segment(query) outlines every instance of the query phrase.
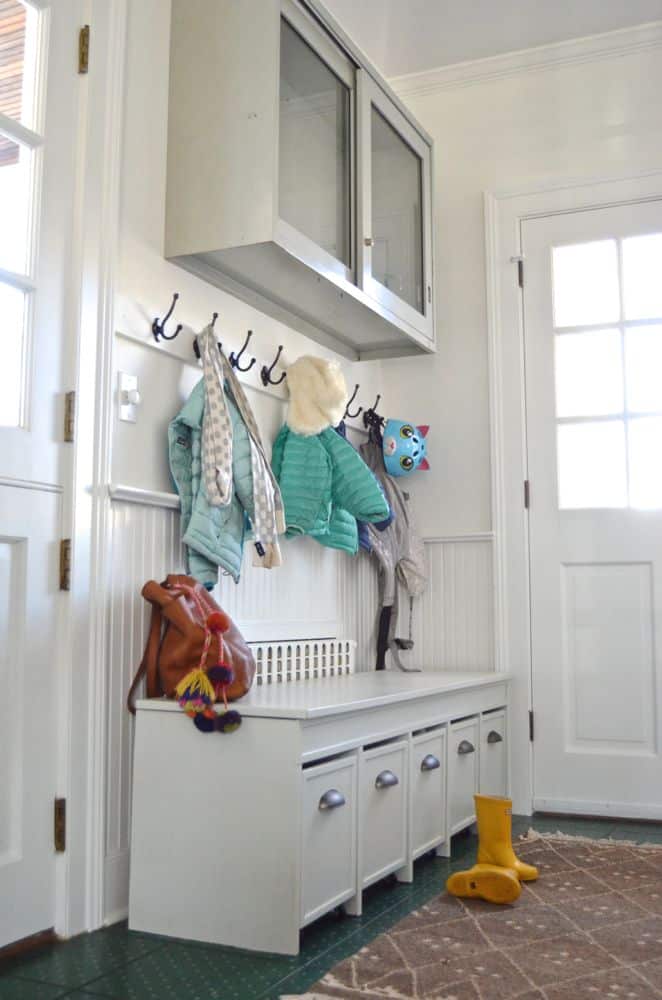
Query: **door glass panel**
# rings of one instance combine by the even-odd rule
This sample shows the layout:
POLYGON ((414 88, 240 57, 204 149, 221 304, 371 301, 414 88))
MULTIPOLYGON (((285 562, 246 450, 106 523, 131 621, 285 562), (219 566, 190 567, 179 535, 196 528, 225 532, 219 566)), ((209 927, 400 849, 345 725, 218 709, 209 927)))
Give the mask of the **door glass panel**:
POLYGON ((556 336, 555 352, 557 417, 569 417, 606 415, 620 413, 623 407, 622 351, 620 330, 616 329, 556 336))
POLYGON ((371 169, 372 229, 372 277, 419 312, 424 314, 423 277, 424 273, 422 195, 423 171, 421 159, 373 105, 371 109, 371 169))
POLYGON ((347 266, 351 268, 351 207, 350 90, 283 17, 281 23, 279 173, 279 214, 281 218, 347 266))
POLYGON ((662 508, 662 462, 659 458, 662 454, 662 417, 632 419, 628 425, 630 505, 639 508, 662 508))
POLYGON ((21 405, 23 381, 23 359, 26 301, 26 297, 23 292, 11 286, 0 283, 0 314, 2 321, 0 328, 0 341, 2 353, 2 363, 0 367, 0 426, 18 426, 21 421, 21 405))
POLYGON ((662 411, 662 325, 629 328, 625 334, 626 390, 629 410, 639 412, 662 411))
POLYGON ((662 316, 662 233, 625 238, 622 245, 624 314, 626 320, 648 319, 662 316))
POLYGON ((612 421, 559 424, 557 431, 559 504, 560 508, 622 507, 627 506, 627 490, 625 438, 625 425, 623 421, 612 421))
MULTIPOLYGON (((30 127, 34 127, 34 105, 36 69, 38 11, 26 6, 16 0, 0 0, 0 113, 5 115, 30 127)), ((0 145, 0 163, 2 154, 0 145)))
POLYGON ((0 135, 0 268, 22 273, 27 270, 28 230, 30 217, 32 152, 26 147, 18 144, 0 135))
POLYGON ((559 327, 608 324, 620 319, 620 307, 617 246, 615 240, 603 240, 553 248, 553 292, 554 326, 559 327))

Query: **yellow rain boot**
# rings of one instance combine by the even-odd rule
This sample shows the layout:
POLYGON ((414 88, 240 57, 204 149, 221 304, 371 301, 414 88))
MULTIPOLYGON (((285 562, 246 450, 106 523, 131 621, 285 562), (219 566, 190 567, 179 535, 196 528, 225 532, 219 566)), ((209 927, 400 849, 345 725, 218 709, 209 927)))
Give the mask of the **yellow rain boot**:
POLYGON ((512 799, 482 795, 474 795, 476 812, 479 842, 477 860, 479 864, 496 865, 513 871, 521 881, 535 881, 539 874, 537 868, 520 861, 515 854, 512 845, 512 799))
POLYGON ((466 898, 480 898, 492 903, 505 904, 514 902, 521 895, 521 886, 515 872, 509 869, 489 864, 476 864, 471 869, 455 873, 448 878, 446 885, 447 890, 451 895, 466 898))

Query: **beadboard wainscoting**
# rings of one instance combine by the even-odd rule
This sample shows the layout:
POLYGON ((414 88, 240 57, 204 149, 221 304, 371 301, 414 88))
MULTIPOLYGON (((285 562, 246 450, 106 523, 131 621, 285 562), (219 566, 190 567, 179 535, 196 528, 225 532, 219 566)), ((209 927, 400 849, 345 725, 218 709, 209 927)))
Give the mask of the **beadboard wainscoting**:
MULTIPOLYGON (((104 885, 104 913, 107 923, 127 915, 133 722, 125 708, 126 693, 143 652, 150 612, 139 591, 148 578, 163 579, 168 572, 183 571, 184 559, 179 537, 179 518, 176 496, 124 487, 112 487, 111 550, 108 621, 107 762, 107 807, 104 885)), ((223 578, 214 596, 239 624, 248 640, 336 637, 357 639, 356 670, 372 669, 374 664, 378 592, 375 562, 363 553, 355 558, 324 548, 310 539, 283 540, 284 565, 275 572, 253 568, 247 548, 240 585, 223 578)), ((489 670, 494 668, 492 568, 492 538, 489 534, 459 538, 434 538, 425 541, 430 584, 422 601, 416 601, 414 616, 415 651, 402 653, 403 661, 423 668, 489 670)), ((405 636, 408 630, 408 601, 401 599, 398 634, 405 636)))

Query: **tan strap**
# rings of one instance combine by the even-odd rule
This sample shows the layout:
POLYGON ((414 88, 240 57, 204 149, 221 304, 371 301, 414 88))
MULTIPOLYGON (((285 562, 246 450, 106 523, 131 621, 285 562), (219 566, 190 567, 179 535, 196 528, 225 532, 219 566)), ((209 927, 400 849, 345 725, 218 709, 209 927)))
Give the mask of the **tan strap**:
POLYGON ((147 642, 142 660, 135 675, 127 696, 127 707, 130 713, 135 715, 135 707, 136 693, 142 679, 146 674, 146 691, 147 697, 155 697, 159 694, 157 664, 161 637, 162 617, 162 609, 160 605, 153 603, 152 610, 150 628, 147 642))

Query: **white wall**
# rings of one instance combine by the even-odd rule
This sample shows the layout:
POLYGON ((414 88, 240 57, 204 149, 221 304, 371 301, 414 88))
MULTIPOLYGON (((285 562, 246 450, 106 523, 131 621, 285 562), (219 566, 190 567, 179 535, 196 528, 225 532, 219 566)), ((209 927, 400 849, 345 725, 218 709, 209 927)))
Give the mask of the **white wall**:
MULTIPOLYGON (((445 89, 411 97, 417 79, 404 77, 400 84, 406 103, 435 140, 435 221, 438 354, 433 359, 410 358, 384 367, 383 380, 391 407, 414 421, 431 424, 428 446, 431 471, 410 480, 424 535, 484 532, 491 528, 491 513, 483 192, 524 189, 561 184, 569 180, 626 176, 662 166, 662 134, 659 97, 662 87, 662 61, 659 47, 640 51, 534 72, 528 72, 457 87, 447 85, 448 75, 439 74, 445 89)), ((474 76, 481 72, 481 64, 476 63, 474 76)))

